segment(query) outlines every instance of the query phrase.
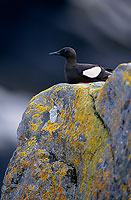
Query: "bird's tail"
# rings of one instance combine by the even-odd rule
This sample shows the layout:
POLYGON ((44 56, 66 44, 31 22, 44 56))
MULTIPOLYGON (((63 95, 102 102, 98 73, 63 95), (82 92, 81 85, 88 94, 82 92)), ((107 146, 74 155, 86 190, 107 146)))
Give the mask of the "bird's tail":
POLYGON ((106 81, 108 77, 112 75, 112 73, 108 71, 106 71, 108 69, 106 69, 104 74, 103 79, 103 81, 106 81))
POLYGON ((107 68, 108 69, 104 69, 109 72, 113 72, 113 69, 107 68))
POLYGON ((106 70, 105 69, 105 73, 107 76, 112 75, 112 73, 106 70))

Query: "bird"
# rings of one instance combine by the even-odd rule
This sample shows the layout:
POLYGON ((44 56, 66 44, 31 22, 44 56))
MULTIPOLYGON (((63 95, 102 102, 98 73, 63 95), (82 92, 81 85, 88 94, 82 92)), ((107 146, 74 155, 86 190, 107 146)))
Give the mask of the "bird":
POLYGON ((65 47, 57 51, 49 53, 51 55, 56 55, 63 56, 66 60, 64 68, 65 80, 66 78, 67 83, 71 84, 82 83, 86 83, 102 81, 106 81, 109 75, 110 77, 112 70, 113 69, 105 69, 101 66, 96 64, 89 64, 77 63, 77 57, 76 52, 73 48, 69 47, 65 47))

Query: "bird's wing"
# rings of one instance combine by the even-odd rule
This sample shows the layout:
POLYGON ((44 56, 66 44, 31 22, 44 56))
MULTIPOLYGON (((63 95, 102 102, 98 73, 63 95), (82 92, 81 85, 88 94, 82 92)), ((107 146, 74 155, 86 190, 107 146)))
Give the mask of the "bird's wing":
POLYGON ((98 77, 102 70, 102 69, 99 65, 91 64, 80 64, 77 66, 80 74, 89 78, 94 78, 98 77))

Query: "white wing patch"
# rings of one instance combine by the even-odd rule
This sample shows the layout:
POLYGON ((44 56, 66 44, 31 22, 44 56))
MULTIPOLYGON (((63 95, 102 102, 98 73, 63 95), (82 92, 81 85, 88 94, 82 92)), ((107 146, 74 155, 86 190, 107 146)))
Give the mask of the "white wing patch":
POLYGON ((101 70, 101 68, 99 67, 94 67, 90 69, 88 69, 83 71, 83 75, 84 75, 90 78, 94 78, 98 76, 100 74, 101 70))

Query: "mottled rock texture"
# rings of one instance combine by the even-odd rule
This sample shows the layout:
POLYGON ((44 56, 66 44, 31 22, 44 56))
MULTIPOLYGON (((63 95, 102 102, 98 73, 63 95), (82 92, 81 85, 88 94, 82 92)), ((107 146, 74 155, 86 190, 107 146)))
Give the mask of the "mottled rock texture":
POLYGON ((122 64, 116 69, 111 77, 105 83, 101 82, 86 84, 78 84, 74 85, 66 84, 58 84, 44 91, 37 95, 32 99, 27 107, 17 132, 18 138, 18 147, 14 153, 7 169, 3 183, 2 192, 2 200, 25 200, 30 199, 37 200, 41 199, 50 200, 93 200, 98 199, 102 200, 111 199, 125 200, 131 198, 130 194, 131 186, 131 132, 131 64, 122 64))

